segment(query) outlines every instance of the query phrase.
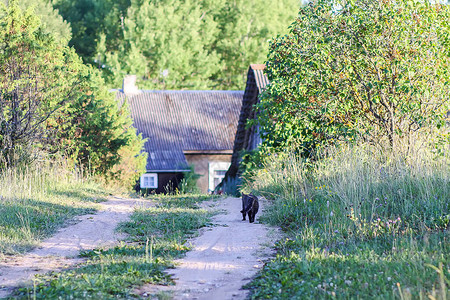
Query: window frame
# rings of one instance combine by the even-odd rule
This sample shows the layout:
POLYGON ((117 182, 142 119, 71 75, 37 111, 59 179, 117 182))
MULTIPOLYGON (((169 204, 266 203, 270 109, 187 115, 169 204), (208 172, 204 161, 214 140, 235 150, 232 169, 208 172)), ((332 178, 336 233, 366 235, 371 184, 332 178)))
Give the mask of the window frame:
POLYGON ((146 174, 142 174, 140 178, 140 188, 150 188, 154 189, 158 188, 158 174, 156 173, 144 173, 146 174), (148 178, 153 178, 153 185, 145 186, 145 179, 148 178))
POLYGON ((210 162, 209 165, 209 179, 208 188, 209 192, 210 192, 214 191, 215 187, 214 184, 214 180, 216 177, 214 176, 215 171, 227 171, 229 168, 231 164, 230 162, 210 162))

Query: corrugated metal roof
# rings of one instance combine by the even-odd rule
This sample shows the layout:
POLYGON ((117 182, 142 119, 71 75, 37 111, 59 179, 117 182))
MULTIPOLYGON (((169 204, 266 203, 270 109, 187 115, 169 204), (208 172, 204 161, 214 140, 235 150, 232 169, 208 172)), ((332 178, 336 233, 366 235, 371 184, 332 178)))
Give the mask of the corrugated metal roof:
MULTIPOLYGON (((233 149, 234 140, 244 91, 144 91, 137 94, 126 96, 135 127, 148 140, 145 144, 145 149, 149 156, 147 170, 177 170, 186 169, 187 165, 183 151, 210 151, 215 150, 220 151, 233 149)), ((119 101, 125 97, 123 93, 119 90, 117 94, 119 101)))

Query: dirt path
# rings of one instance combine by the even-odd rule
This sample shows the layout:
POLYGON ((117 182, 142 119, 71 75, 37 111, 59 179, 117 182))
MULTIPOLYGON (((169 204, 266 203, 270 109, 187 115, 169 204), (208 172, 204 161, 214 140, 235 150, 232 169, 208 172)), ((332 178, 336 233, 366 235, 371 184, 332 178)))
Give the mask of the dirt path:
POLYGON ((260 200, 260 211, 257 215, 256 222, 251 224, 247 221, 242 221, 242 216, 239 212, 242 206, 240 198, 227 198, 214 203, 216 209, 223 210, 223 213, 214 217, 213 223, 217 225, 204 231, 199 237, 192 240, 193 250, 187 253, 186 257, 177 261, 177 268, 169 271, 176 280, 176 287, 166 287, 151 285, 144 286, 137 291, 143 297, 158 293, 167 293, 175 299, 206 299, 210 300, 231 299, 244 299, 248 292, 241 289, 256 273, 263 265, 263 261, 273 254, 270 248, 277 237, 277 231, 258 223, 258 219, 265 204, 265 200, 260 200))
POLYGON ((30 280, 35 274, 58 270, 81 262, 84 260, 76 257, 80 251, 93 249, 99 247, 115 245, 120 237, 115 233, 115 229, 119 222, 126 221, 136 206, 149 206, 151 202, 134 199, 128 199, 115 197, 111 197, 107 202, 100 203, 101 207, 96 214, 85 215, 78 218, 79 222, 74 225, 63 228, 52 237, 41 243, 40 247, 22 256, 9 257, 0 264, 0 298, 7 297, 14 287, 18 286, 30 280))

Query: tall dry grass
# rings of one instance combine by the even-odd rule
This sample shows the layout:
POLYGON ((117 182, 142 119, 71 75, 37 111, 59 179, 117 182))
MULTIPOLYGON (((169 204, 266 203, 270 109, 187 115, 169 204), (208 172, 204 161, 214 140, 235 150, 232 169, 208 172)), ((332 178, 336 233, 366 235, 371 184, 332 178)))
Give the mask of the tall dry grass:
MULTIPOLYGON (((348 221, 351 210, 355 216, 359 216, 369 223, 380 217, 391 219, 400 217, 424 229, 428 227, 440 226, 449 212, 450 194, 450 160, 449 155, 435 156, 429 151, 424 150, 415 152, 414 156, 406 157, 392 153, 388 155, 371 146, 343 146, 339 148, 331 148, 322 154, 323 159, 314 163, 306 162, 290 153, 274 155, 267 160, 265 165, 247 183, 246 188, 262 194, 276 203, 281 202, 273 208, 280 220, 274 222, 283 224, 283 218, 292 219, 291 213, 305 210, 309 212, 314 208, 317 215, 308 213, 310 217, 314 216, 318 221, 323 219, 323 212, 325 208, 337 218, 341 217, 348 221)), ((305 220, 295 218, 296 224, 302 224, 305 220)))
POLYGON ((29 250, 37 245, 39 241, 53 233, 76 215, 88 213, 95 210, 95 202, 101 201, 106 195, 104 188, 89 176, 76 170, 70 170, 62 163, 39 162, 26 167, 5 169, 0 171, 0 255, 22 253, 29 250))
POLYGON ((450 285, 450 245, 449 241, 450 207, 450 158, 448 153, 438 155, 421 147, 419 151, 387 153, 369 145, 333 147, 320 154, 321 160, 314 162, 305 161, 288 152, 270 156, 262 168, 247 179, 245 188, 266 197, 272 203, 261 219, 284 229, 287 238, 277 243, 278 255, 264 269, 250 285, 253 298, 301 299, 305 298, 344 299, 354 298, 369 299, 427 298, 434 299, 445 299, 450 285))

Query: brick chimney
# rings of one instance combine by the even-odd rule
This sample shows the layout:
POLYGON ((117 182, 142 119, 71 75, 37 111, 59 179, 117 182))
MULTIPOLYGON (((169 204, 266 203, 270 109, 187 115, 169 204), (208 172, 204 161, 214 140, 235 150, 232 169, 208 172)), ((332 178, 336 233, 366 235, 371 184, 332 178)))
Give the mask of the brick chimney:
POLYGON ((136 75, 126 75, 124 78, 123 82, 122 91, 127 95, 137 94, 141 92, 136 85, 136 81, 137 77, 136 75))

